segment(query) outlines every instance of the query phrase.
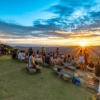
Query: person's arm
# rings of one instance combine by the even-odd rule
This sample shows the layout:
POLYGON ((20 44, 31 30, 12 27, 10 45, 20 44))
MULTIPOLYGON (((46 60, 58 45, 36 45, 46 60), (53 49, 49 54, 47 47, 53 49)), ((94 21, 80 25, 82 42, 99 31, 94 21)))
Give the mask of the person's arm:
POLYGON ((33 66, 36 68, 36 65, 33 58, 32 61, 31 61, 33 66))
POLYGON ((93 63, 93 68, 95 71, 95 65, 93 63))

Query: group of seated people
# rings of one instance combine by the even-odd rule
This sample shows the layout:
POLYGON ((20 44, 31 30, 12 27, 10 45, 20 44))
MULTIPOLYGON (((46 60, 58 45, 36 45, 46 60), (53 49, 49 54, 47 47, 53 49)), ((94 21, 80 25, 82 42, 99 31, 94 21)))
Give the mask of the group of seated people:
MULTIPOLYGON (((16 50, 18 51, 14 52, 13 51, 12 58, 17 59, 23 61, 24 61, 29 59, 29 55, 30 51, 31 51, 33 50, 28 51, 30 50, 27 51, 23 50, 16 50)), ((41 58, 41 55, 38 49, 37 52, 34 52, 36 58, 41 58)))
MULTIPOLYGON (((35 59, 33 58, 40 58, 41 59, 43 63, 50 65, 64 65, 65 63, 66 67, 68 67, 72 66, 77 69, 79 66, 79 64, 77 58, 72 55, 73 56, 69 55, 67 57, 64 55, 57 56, 55 52, 54 51, 52 52, 47 53, 44 51, 40 52, 42 51, 37 50, 37 52, 35 52, 31 49, 29 49, 28 52, 26 52, 22 50, 17 52, 16 56, 18 60, 27 60, 28 64, 30 68, 33 66, 37 67, 35 68, 37 69, 41 69, 40 66, 39 68, 37 63, 35 63, 35 59)), ((96 73, 96 76, 100 76, 97 74, 100 73, 100 64, 99 60, 97 64, 92 63, 94 62, 92 61, 91 60, 88 64, 87 66, 86 64, 86 70, 88 70, 96 73)))
POLYGON ((100 77, 100 62, 98 60, 96 64, 95 64, 91 61, 90 61, 87 67, 87 70, 94 72, 97 77, 100 77))
POLYGON ((43 62, 49 65, 60 65, 60 66, 64 65, 64 57, 62 57, 62 55, 57 56, 56 54, 54 55, 51 54, 53 53, 48 53, 45 57, 45 61, 43 62))
POLYGON ((41 61, 45 64, 51 65, 49 64, 53 65, 62 64, 63 62, 62 58, 61 57, 57 57, 57 55, 54 51, 46 53, 45 49, 43 47, 43 50, 39 51, 41 50, 37 50, 36 53, 32 48, 28 48, 30 49, 26 52, 25 50, 17 50, 17 52, 15 52, 12 54, 12 58, 17 59, 21 61, 25 61, 28 62, 28 68, 29 66, 31 69, 32 65, 35 66, 39 65, 36 63, 36 58, 37 59, 41 59, 41 61), (31 61, 30 60, 32 59, 32 63, 30 63, 31 61), (33 64, 34 61, 35 63, 33 64))
POLYGON ((66 66, 66 67, 71 66, 75 67, 75 69, 78 65, 76 60, 74 56, 72 54, 72 58, 69 54, 66 58, 65 62, 66 66))
MULTIPOLYGON (((86 70, 93 72, 100 73, 100 62, 98 60, 96 64, 94 64, 94 63, 91 59, 90 62, 86 65, 84 63, 84 67, 85 65, 86 67, 86 70)), ((72 66, 77 68, 80 67, 79 64, 78 59, 77 61, 77 57, 76 60, 73 55, 72 58, 69 54, 68 57, 66 59, 66 66, 72 66)))
POLYGON ((26 56, 25 51, 22 51, 22 50, 18 53, 17 57, 18 55, 18 60, 25 60, 26 56))
MULTIPOLYGON (((12 57, 14 59, 18 59, 20 61, 24 61, 28 63, 28 67, 31 68, 37 69, 36 70, 37 72, 41 70, 43 68, 39 67, 38 61, 36 61, 36 58, 41 58, 39 59, 44 60, 42 59, 45 53, 44 52, 44 51, 41 51, 37 50, 36 52, 31 48, 29 48, 27 52, 24 50, 18 50, 15 52, 13 52, 12 57)), ((44 48, 42 49, 44 50, 44 48)))

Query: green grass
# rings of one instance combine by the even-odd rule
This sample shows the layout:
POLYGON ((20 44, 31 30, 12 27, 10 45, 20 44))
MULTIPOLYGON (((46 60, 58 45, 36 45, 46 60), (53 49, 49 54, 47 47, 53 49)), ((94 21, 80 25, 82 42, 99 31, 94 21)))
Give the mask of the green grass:
POLYGON ((55 74, 51 68, 47 68, 42 65, 43 69, 42 73, 34 74, 29 74, 25 68, 25 63, 22 63, 18 61, 14 60, 13 60, 9 57, 7 57, 3 56, 5 57, 0 57, 0 100, 95 100, 94 94, 93 94, 88 90, 81 88, 83 87, 78 87, 71 83, 65 81, 60 78, 55 74))

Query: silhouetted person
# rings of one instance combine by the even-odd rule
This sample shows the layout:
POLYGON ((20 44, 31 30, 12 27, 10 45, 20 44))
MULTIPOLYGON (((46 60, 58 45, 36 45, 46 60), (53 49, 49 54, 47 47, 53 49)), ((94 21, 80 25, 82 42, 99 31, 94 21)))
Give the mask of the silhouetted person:
POLYGON ((89 54, 88 54, 87 50, 84 50, 84 55, 85 65, 88 65, 89 54))
POLYGON ((50 54, 48 54, 45 58, 45 63, 49 65, 50 63, 50 54))
POLYGON ((98 77, 100 77, 100 63, 99 60, 95 66, 95 75, 98 77))
POLYGON ((58 58, 59 54, 59 48, 57 48, 56 51, 56 55, 58 58))

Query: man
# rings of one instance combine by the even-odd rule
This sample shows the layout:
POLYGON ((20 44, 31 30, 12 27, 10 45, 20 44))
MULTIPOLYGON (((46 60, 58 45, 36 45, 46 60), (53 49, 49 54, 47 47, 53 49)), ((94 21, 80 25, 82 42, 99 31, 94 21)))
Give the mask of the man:
POLYGON ((39 72, 43 69, 40 67, 39 66, 36 62, 35 64, 34 56, 35 56, 33 51, 31 51, 29 57, 29 63, 28 67, 31 68, 37 69, 36 70, 36 72, 39 72))
POLYGON ((95 66, 95 75, 98 77, 100 77, 100 63, 99 60, 95 66))
POLYGON ((95 66, 95 74, 97 78, 98 76, 99 80, 99 84, 98 89, 98 94, 100 95, 100 63, 99 60, 95 66))
POLYGON ((48 54, 45 58, 45 63, 49 65, 50 63, 50 54, 48 52, 48 54))
POLYGON ((87 70, 94 72, 95 69, 94 64, 92 61, 90 61, 87 67, 87 70))

